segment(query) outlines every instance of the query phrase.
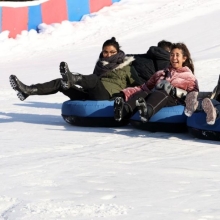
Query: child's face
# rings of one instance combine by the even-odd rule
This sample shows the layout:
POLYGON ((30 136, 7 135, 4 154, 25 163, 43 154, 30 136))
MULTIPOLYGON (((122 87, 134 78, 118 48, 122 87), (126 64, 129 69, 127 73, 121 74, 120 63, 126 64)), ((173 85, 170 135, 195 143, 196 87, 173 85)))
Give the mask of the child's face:
POLYGON ((183 56, 182 50, 177 48, 176 48, 172 50, 170 54, 170 61, 173 68, 177 69, 182 67, 184 62, 186 61, 186 56, 183 56))

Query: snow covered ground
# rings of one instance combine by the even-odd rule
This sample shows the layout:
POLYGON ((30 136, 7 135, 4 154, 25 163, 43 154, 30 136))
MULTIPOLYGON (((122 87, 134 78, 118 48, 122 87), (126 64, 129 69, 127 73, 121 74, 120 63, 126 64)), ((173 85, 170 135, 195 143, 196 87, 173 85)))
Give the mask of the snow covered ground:
POLYGON ((85 16, 80 23, 71 23, 66 21, 61 24, 48 25, 40 24, 41 33, 37 35, 36 31, 24 32, 15 39, 7 39, 8 32, 0 33, 0 99, 1 103, 0 122, 0 220, 9 220, 90 220, 94 219, 129 220, 214 220, 220 220, 220 147, 219 142, 199 140, 194 138, 188 134, 152 133, 135 129, 130 126, 115 128, 91 128, 70 126, 61 118, 61 105, 68 98, 61 94, 47 96, 31 96, 23 102, 19 100, 9 84, 9 75, 14 74, 26 84, 40 83, 60 77, 59 68, 59 62, 66 61, 69 65, 71 70, 86 74, 91 74, 104 41, 115 36, 126 53, 145 53, 149 47, 164 39, 174 42, 185 42, 190 49, 195 65, 195 73, 198 79, 201 91, 211 91, 215 86, 220 73, 220 0, 214 0, 157 0, 153 1, 145 0, 123 0, 92 15, 85 16))

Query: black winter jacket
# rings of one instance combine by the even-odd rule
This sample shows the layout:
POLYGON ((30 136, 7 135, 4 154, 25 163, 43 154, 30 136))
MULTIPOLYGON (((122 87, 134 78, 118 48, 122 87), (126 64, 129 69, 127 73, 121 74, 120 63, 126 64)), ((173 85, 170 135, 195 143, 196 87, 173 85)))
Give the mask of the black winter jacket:
POLYGON ((151 46, 147 52, 146 54, 134 54, 132 55, 130 54, 126 56, 134 56, 135 60, 132 63, 131 67, 132 75, 136 75, 138 79, 140 84, 141 84, 147 81, 153 74, 159 70, 160 70, 164 69, 168 67, 170 63, 170 53, 167 51, 159 47, 155 46, 151 46))

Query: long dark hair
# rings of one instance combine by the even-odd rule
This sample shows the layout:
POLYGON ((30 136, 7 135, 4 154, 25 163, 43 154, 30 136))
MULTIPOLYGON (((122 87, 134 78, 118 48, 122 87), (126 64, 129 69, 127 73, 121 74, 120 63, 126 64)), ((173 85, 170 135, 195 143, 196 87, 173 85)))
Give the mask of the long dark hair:
POLYGON ((187 66, 192 72, 194 75, 194 65, 192 60, 191 55, 187 47, 184 43, 173 43, 172 47, 171 48, 171 52, 173 49, 177 49, 175 48, 182 50, 183 56, 187 57, 186 58, 186 60, 183 64, 183 66, 187 66))

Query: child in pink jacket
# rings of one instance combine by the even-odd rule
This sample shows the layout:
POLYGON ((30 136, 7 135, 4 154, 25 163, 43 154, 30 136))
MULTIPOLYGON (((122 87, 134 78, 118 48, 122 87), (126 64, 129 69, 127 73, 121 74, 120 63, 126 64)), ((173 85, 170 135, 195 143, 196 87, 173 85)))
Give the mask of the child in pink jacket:
POLYGON ((139 110, 142 122, 147 122, 154 114, 164 107, 173 106, 181 104, 185 105, 184 100, 187 93, 194 91, 199 91, 197 79, 194 75, 194 67, 189 50, 184 43, 177 43, 172 45, 170 56, 170 65, 167 69, 156 72, 147 82, 140 86, 131 88, 131 87, 125 89, 121 91, 121 96, 116 98, 114 102, 114 112, 115 120, 119 121, 123 119, 127 119, 131 117, 138 110, 139 110))

